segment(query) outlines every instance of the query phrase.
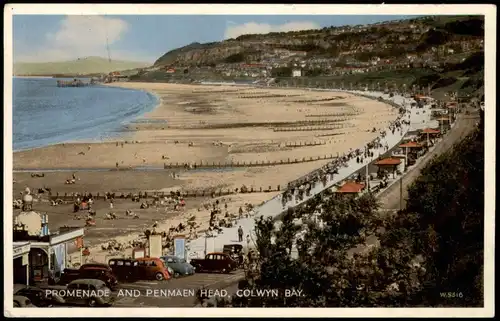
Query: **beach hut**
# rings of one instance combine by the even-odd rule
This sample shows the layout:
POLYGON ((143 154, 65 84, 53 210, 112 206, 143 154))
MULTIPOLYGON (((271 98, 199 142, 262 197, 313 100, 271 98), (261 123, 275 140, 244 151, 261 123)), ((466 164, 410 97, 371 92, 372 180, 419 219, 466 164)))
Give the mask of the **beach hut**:
POLYGON ((393 175, 394 179, 395 178, 395 174, 398 169, 401 165, 401 161, 399 158, 393 157, 389 157, 387 158, 381 159, 375 162, 375 165, 379 167, 379 169, 383 170, 392 171, 393 175))
POLYGON ((426 134, 427 142, 427 146, 430 146, 430 135, 437 135, 441 132, 439 130, 430 128, 426 128, 421 131, 422 134, 426 134))
POLYGON ((406 163, 405 161, 405 166, 407 166, 409 165, 408 158, 408 154, 410 149, 414 150, 419 149, 423 147, 422 144, 415 142, 410 141, 399 145, 400 148, 404 148, 405 150, 405 157, 406 163))
POLYGON ((348 195, 353 197, 357 196, 365 189, 366 185, 363 183, 358 183, 353 181, 349 181, 344 184, 337 190, 335 191, 337 194, 344 195, 348 195))

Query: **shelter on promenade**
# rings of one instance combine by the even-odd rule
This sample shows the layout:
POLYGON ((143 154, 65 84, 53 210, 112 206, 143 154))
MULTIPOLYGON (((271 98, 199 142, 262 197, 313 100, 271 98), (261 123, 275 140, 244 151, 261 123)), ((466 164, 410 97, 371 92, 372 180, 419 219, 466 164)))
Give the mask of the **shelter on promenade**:
POLYGON ((410 151, 410 150, 415 151, 416 151, 422 148, 423 146, 422 144, 415 142, 411 141, 399 145, 400 148, 404 148, 405 150, 405 157, 406 163, 405 161, 405 166, 409 166, 408 155, 410 151))
POLYGON ((358 196, 364 191, 366 186, 364 183, 360 183, 353 181, 348 181, 343 184, 339 189, 335 191, 337 194, 344 195, 348 195, 354 197, 358 196))
POLYGON ((61 272, 67 267, 68 255, 69 252, 76 251, 83 246, 84 227, 62 227, 57 231, 51 232, 48 227, 48 215, 33 212, 23 212, 15 217, 13 229, 14 273, 14 282, 26 284, 41 281, 47 281, 49 277, 50 271, 56 272, 61 272))
POLYGON ((430 146, 430 137, 431 135, 435 136, 440 134, 440 130, 436 129, 428 128, 426 128, 421 131, 421 134, 425 134, 427 139, 426 138, 427 144, 427 146, 430 146))
POLYGON ((395 178, 396 172, 399 169, 402 173, 404 170, 404 164, 402 169, 402 163, 400 159, 395 157, 389 157, 387 158, 381 159, 375 162, 375 165, 379 167, 379 170, 383 170, 385 171, 392 172, 394 178, 395 178))

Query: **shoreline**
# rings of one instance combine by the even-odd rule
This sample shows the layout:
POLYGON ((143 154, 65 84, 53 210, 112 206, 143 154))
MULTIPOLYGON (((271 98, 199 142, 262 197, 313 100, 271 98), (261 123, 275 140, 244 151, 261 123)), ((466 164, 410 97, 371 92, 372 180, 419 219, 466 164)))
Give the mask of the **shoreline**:
MULTIPOLYGON (((257 213, 272 204, 279 196, 283 192, 277 192, 273 195, 265 194, 261 197, 259 202, 257 202, 255 210, 257 213)), ((158 230, 167 230, 168 226, 176 226, 174 222, 181 221, 184 215, 181 215, 169 220, 163 220, 159 223, 158 230)), ((92 255, 92 260, 98 261, 102 256, 107 257, 106 252, 101 250, 97 245, 90 247, 92 255)), ((126 242, 130 240, 138 237, 139 233, 138 230, 134 232, 130 232, 123 236, 114 238, 112 238, 118 242, 126 242)), ((190 253, 192 254, 196 253, 200 251, 198 248, 199 239, 195 238, 189 242, 190 253)), ((246 221, 253 220, 251 216, 250 218, 242 219, 238 224, 242 224, 246 221)), ((320 164, 316 164, 316 165, 313 171, 315 171, 320 168, 320 164)), ((398 116, 394 121, 400 119, 398 116)), ((279 215, 281 213, 274 213, 275 215, 279 215)), ((384 128, 385 132, 389 128, 384 128)), ((348 176, 352 174, 353 173, 348 173, 348 176)), ((228 230, 225 229, 227 233, 231 228, 228 230)), ((354 146, 353 150, 356 149, 354 146)), ((296 179, 298 175, 294 178, 296 179)), ((375 97, 372 99, 376 99, 375 97)))
MULTIPOLYGON (((117 128, 111 127, 105 129, 98 133, 97 137, 91 138, 71 139, 59 141, 32 147, 23 147, 15 149, 14 146, 14 142, 12 142, 12 152, 14 153, 30 151, 66 144, 97 144, 109 142, 123 141, 123 137, 128 134, 126 126, 141 118, 145 114, 153 111, 161 105, 161 97, 154 92, 141 89, 128 88, 117 86, 109 86, 105 84, 99 84, 95 87, 108 88, 112 88, 122 90, 128 90, 137 92, 141 92, 152 98, 152 103, 143 103, 138 114, 131 118, 126 117, 122 120, 117 128)), ((23 77, 13 76, 13 78, 26 79, 46 79, 58 79, 53 77, 23 77)), ((22 144, 26 144, 26 140, 20 143, 22 144)))
MULTIPOLYGON (((270 116, 260 115, 262 100, 259 104, 259 99, 239 100, 235 108, 254 108, 257 116, 270 119, 277 118, 303 119, 305 112, 309 113, 308 109, 349 110, 354 109, 363 111, 348 120, 354 123, 354 131, 341 134, 346 140, 320 146, 305 146, 287 149, 279 148, 275 151, 266 152, 257 150, 252 146, 272 138, 276 141, 286 142, 291 137, 320 139, 311 132, 288 132, 284 133, 260 130, 251 128, 222 130, 204 129, 169 129, 164 132, 172 132, 180 138, 184 130, 190 135, 188 139, 193 139, 195 146, 191 147, 151 138, 150 142, 121 144, 115 141, 106 141, 89 145, 88 154, 96 153, 94 157, 86 158, 86 155, 77 156, 78 151, 87 151, 85 143, 64 144, 66 148, 55 145, 46 153, 39 154, 35 159, 52 162, 55 156, 60 166, 68 163, 65 171, 50 173, 50 169, 46 170, 45 178, 29 178, 30 167, 23 166, 24 172, 17 172, 14 178, 19 179, 19 186, 27 182, 33 184, 50 183, 54 191, 64 192, 140 190, 148 186, 147 190, 166 191, 174 189, 182 191, 240 188, 244 185, 257 191, 271 187, 275 190, 276 186, 284 187, 290 182, 320 168, 332 160, 321 160, 298 164, 269 166, 222 171, 218 169, 200 171, 152 170, 109 170, 101 172, 80 171, 82 180, 75 185, 63 185, 63 181, 67 178, 68 167, 76 168, 79 162, 88 169, 93 167, 81 157, 98 162, 102 165, 106 163, 110 167, 115 164, 105 157, 122 152, 130 156, 134 151, 141 152, 156 150, 157 160, 163 164, 164 160, 158 157, 163 149, 170 150, 186 159, 195 160, 208 155, 224 160, 232 157, 228 146, 215 146, 208 143, 197 143, 196 134, 205 139, 215 136, 214 132, 227 133, 228 137, 223 139, 231 139, 232 143, 238 145, 244 155, 260 155, 267 159, 271 156, 284 158, 288 154, 318 153, 326 149, 332 153, 337 149, 340 155, 365 144, 379 134, 359 129, 374 127, 374 118, 381 114, 387 119, 387 123, 377 125, 378 129, 385 128, 398 118, 398 110, 391 105, 372 98, 360 97, 352 93, 331 91, 326 92, 307 90, 285 90, 284 93, 295 92, 300 93, 304 96, 315 96, 308 99, 315 102, 323 95, 334 96, 346 100, 345 106, 328 106, 312 103, 296 103, 300 112, 292 110, 293 103, 270 104, 276 111, 266 109, 270 116), (169 183, 162 183, 158 176, 168 178, 169 183), (175 180, 170 178, 170 172, 177 172, 175 180), (100 175, 106 175, 107 180, 98 179, 100 175), (235 137, 247 133, 244 139, 235 137), (59 181, 58 186, 53 186, 53 181, 59 181), (139 179, 142 186, 136 185, 139 179), (279 114, 288 111, 287 115, 279 114), (248 143, 250 150, 245 149, 248 143)), ((241 205, 251 199, 253 204, 258 205, 275 198, 281 192, 263 193, 234 194, 228 203, 230 207, 241 205)), ((167 106, 167 115, 176 111, 168 110, 177 107, 156 94, 159 104, 151 111, 135 119, 157 119, 165 116, 163 107, 167 106)), ((176 213, 173 217, 160 219, 162 227, 180 223, 188 213, 176 213)), ((132 138, 137 139, 156 134, 162 131, 146 128, 146 129, 131 131, 132 138)), ((137 236, 141 229, 134 232, 123 232, 122 237, 111 237, 111 239, 128 240, 137 236)), ((91 240, 92 250, 98 255, 102 254, 98 246, 99 240, 91 240)), ((257 88, 246 85, 244 91, 252 90, 252 92, 271 91, 266 88, 257 88)), ((183 101, 190 101, 180 93, 176 99, 183 101)), ((138 166, 152 166, 148 156, 148 165, 138 161, 138 166)), ((43 171, 43 166, 38 166, 37 170, 43 171)), ((203 96, 211 96, 203 90, 203 96)), ((33 155, 27 155, 28 159, 34 159, 33 155)), ((292 95, 294 100, 300 99, 292 95)), ((189 120, 194 116, 187 116, 189 120)))

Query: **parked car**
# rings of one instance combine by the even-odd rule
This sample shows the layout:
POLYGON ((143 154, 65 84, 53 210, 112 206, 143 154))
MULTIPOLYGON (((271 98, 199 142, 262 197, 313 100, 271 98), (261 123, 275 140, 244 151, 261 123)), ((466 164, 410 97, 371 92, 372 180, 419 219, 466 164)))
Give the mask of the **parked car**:
POLYGON ((30 299, 24 296, 14 296, 13 299, 13 307, 35 307, 37 306, 33 305, 30 299))
POLYGON ((138 261, 134 259, 126 259, 119 258, 115 259, 109 259, 108 264, 112 270, 113 274, 117 277, 118 280, 123 281, 129 281, 129 282, 137 280, 140 278, 138 266, 138 261))
MULTIPOLYGON (((86 296, 88 295, 68 295, 64 297, 65 304, 76 305, 86 305, 90 307, 105 306, 111 306, 114 302, 116 298, 112 295, 104 295, 86 296)), ((70 282, 66 288, 68 290, 96 291, 101 290, 107 293, 111 293, 110 289, 106 285, 103 281, 96 279, 78 279, 70 282)))
POLYGON ((13 292, 14 296, 20 296, 28 298, 33 305, 39 307, 50 307, 59 304, 64 303, 64 300, 58 296, 46 293, 45 290, 38 287, 33 286, 29 286, 21 284, 14 284, 13 288, 13 292))
POLYGON ((108 270, 109 272, 113 272, 112 271, 111 267, 107 264, 101 263, 87 263, 80 266, 79 270, 84 270, 89 268, 96 269, 101 269, 108 270))
POLYGON ((243 246, 240 244, 228 244, 223 246, 223 253, 227 254, 234 260, 238 263, 238 267, 243 265, 244 259, 243 246))
POLYGON ((171 278, 171 274, 168 272, 168 268, 165 264, 160 258, 154 257, 140 258, 136 259, 138 263, 138 274, 140 278, 150 279, 154 279, 159 281, 163 280, 167 280, 171 278))
POLYGON ((195 259, 191 260, 190 264, 194 267, 196 272, 203 272, 201 271, 212 272, 217 271, 223 273, 229 273, 237 267, 237 262, 232 259, 228 254, 220 252, 214 252, 206 255, 204 259, 195 259))
POLYGON ((65 269, 61 275, 59 279, 55 280, 55 285, 66 285, 75 280, 82 279, 97 279, 105 282, 106 286, 113 291, 117 289, 118 283, 117 279, 112 272, 108 270, 101 267, 88 267, 84 269, 65 269))
POLYGON ((57 273, 50 277, 49 280, 48 284, 51 285, 66 285, 68 284, 72 281, 77 279, 80 275, 80 273, 79 269, 78 269, 67 268, 62 271, 62 273, 57 273))
POLYGON ((168 255, 166 256, 162 256, 161 258, 167 266, 171 268, 173 271, 173 276, 176 277, 188 275, 193 275, 195 272, 195 268, 184 259, 179 258, 175 256, 168 255))

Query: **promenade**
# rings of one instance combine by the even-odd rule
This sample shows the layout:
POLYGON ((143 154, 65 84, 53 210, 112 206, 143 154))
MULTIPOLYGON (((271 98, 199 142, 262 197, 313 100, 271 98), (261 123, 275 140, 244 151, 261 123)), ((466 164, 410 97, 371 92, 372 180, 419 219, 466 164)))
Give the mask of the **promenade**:
MULTIPOLYGON (((281 197, 281 193, 253 210, 254 214, 250 217, 240 219, 234 228, 224 228, 222 233, 211 237, 203 237, 190 241, 187 246, 188 258, 202 257, 207 253, 215 251, 222 251, 223 244, 240 244, 246 247, 253 247, 255 238, 254 230, 255 218, 260 216, 267 217, 274 217, 284 212, 289 208, 295 207, 309 200, 323 191, 348 178, 353 174, 372 162, 378 157, 385 154, 399 143, 405 136, 409 132, 420 128, 430 123, 430 114, 429 105, 422 108, 412 108, 411 104, 415 102, 413 99, 404 97, 400 95, 390 96, 379 92, 359 91, 344 91, 350 93, 373 97, 375 99, 381 97, 385 100, 397 106, 403 107, 405 111, 394 123, 398 121, 401 125, 394 131, 387 127, 380 136, 380 147, 372 149, 373 157, 364 159, 362 162, 357 162, 356 157, 351 157, 342 167, 338 168, 338 172, 331 177, 328 174, 326 184, 319 182, 310 182, 311 186, 311 190, 308 196, 304 196, 299 201, 294 195, 290 201, 286 202, 284 207, 281 197), (240 225, 244 232, 243 242, 238 242, 238 236, 237 232, 240 225), (250 235, 250 243, 247 244, 247 235, 250 235)), ((359 149, 363 150, 365 146, 353 146, 353 150, 359 149)))

